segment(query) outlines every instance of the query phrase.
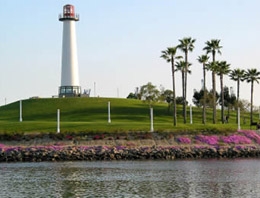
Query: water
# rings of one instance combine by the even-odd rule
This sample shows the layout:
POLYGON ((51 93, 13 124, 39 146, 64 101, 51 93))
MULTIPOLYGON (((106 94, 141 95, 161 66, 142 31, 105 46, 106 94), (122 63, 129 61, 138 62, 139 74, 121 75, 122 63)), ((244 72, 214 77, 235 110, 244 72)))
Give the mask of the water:
POLYGON ((40 197, 132 197, 197 197, 201 198, 206 197, 216 198, 223 197, 260 197, 260 160, 256 159, 245 159, 241 160, 196 160, 190 161, 186 160, 174 161, 123 161, 101 162, 65 162, 23 163, 0 163, 0 197, 17 197, 21 198, 40 197))

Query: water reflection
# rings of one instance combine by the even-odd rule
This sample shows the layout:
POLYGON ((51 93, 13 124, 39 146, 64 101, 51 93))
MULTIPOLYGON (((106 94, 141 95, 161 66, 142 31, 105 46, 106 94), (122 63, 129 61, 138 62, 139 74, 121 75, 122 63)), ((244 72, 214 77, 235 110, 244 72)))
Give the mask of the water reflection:
POLYGON ((260 193, 260 175, 258 166, 259 160, 253 159, 248 160, 214 160, 174 161, 133 161, 111 162, 74 162, 52 163, 18 163, 0 164, 0 187, 1 185, 0 197, 210 197, 214 198, 225 197, 257 197, 260 193))

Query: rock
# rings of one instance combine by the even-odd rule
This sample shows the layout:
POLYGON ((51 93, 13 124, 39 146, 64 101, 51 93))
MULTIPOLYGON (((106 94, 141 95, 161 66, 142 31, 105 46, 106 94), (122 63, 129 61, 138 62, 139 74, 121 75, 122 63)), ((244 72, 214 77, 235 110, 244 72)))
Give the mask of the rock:
POLYGON ((0 154, 0 162, 19 162, 23 161, 30 162, 53 161, 75 161, 84 160, 88 161, 97 160, 134 160, 157 159, 173 160, 176 159, 189 159, 212 158, 232 158, 245 157, 243 158, 252 157, 260 157, 260 149, 255 147, 206 147, 202 148, 190 147, 155 147, 157 146, 149 147, 131 148, 119 147, 121 148, 113 147, 106 147, 102 146, 86 148, 82 148, 78 146, 69 146, 65 147, 21 147, 13 148, 1 149, 0 154))

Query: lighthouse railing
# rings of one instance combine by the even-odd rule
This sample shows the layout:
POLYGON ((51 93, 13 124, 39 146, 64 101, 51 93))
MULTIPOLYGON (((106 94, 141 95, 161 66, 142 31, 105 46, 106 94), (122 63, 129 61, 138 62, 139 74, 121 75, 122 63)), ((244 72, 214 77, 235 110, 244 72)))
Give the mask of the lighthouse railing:
POLYGON ((59 14, 59 20, 73 19, 78 21, 79 19, 79 14, 67 15, 63 14, 59 14))

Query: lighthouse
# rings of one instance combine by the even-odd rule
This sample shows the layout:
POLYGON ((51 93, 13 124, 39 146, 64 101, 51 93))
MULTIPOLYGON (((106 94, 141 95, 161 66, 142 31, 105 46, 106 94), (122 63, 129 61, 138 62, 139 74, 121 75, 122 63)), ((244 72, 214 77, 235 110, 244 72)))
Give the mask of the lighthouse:
POLYGON ((81 88, 79 82, 78 60, 77 53, 76 35, 75 22, 79 21, 79 17, 78 14, 75 14, 75 10, 73 5, 66 4, 63 8, 63 13, 59 15, 59 21, 63 22, 63 28, 62 51, 62 60, 61 81, 61 85, 59 88, 59 97, 79 97, 81 94, 81 88))

